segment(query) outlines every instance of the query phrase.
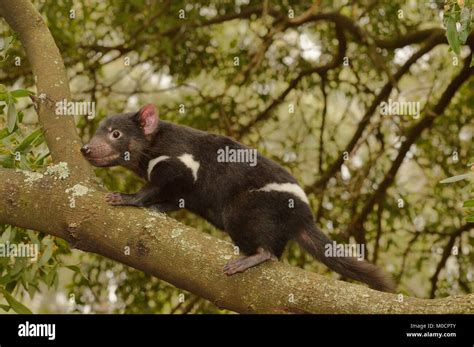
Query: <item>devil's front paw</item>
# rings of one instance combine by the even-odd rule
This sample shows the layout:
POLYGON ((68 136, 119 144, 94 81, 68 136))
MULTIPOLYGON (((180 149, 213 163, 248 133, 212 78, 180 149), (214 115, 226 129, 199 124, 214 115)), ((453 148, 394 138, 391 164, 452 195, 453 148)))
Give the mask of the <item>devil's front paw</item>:
POLYGON ((123 205, 124 203, 124 201, 121 193, 108 193, 105 197, 106 202, 112 205, 123 205))

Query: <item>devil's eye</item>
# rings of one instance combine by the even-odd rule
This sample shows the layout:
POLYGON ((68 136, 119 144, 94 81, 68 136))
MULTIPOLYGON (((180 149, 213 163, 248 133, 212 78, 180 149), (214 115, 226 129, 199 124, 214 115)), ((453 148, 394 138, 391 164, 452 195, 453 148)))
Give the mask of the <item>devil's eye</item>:
POLYGON ((114 130, 112 133, 112 137, 116 139, 120 137, 121 135, 121 134, 118 130, 114 130))

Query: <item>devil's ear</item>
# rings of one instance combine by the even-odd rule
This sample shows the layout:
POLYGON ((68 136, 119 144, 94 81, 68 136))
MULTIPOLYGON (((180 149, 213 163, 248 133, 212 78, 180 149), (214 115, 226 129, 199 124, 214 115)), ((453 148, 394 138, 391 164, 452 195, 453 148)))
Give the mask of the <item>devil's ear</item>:
POLYGON ((159 119, 153 104, 147 104, 140 109, 136 116, 139 125, 142 129, 145 135, 149 135, 153 133, 158 127, 159 119))

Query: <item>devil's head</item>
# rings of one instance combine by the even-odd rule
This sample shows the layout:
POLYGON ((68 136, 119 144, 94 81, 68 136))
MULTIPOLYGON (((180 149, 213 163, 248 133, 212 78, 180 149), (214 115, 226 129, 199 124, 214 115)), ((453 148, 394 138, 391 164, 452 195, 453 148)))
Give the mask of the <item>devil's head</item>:
POLYGON ((82 147, 81 151, 87 160, 93 165, 99 167, 107 167, 119 165, 128 166, 135 160, 129 155, 140 154, 152 138, 158 128, 159 120, 153 104, 147 104, 135 113, 124 113, 108 117, 102 121, 94 136, 91 138, 90 142, 82 147))

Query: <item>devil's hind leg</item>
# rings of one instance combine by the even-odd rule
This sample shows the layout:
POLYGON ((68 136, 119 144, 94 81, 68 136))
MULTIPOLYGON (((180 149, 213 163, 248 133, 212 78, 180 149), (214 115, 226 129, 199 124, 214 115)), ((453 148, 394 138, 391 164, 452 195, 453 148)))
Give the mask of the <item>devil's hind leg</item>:
POLYGON ((248 269, 264 262, 271 259, 273 255, 271 252, 261 247, 260 246, 255 254, 243 257, 229 261, 224 267, 224 273, 227 275, 232 275, 236 273, 243 272, 248 269))
POLYGON ((229 275, 244 271, 251 267, 255 266, 269 260, 273 257, 278 259, 282 254, 288 240, 288 236, 285 230, 285 226, 282 222, 280 212, 272 201, 266 201, 268 198, 247 193, 236 198, 229 208, 225 209, 224 217, 225 229, 239 249, 245 256, 241 258, 229 261, 224 268, 224 272, 229 275))

